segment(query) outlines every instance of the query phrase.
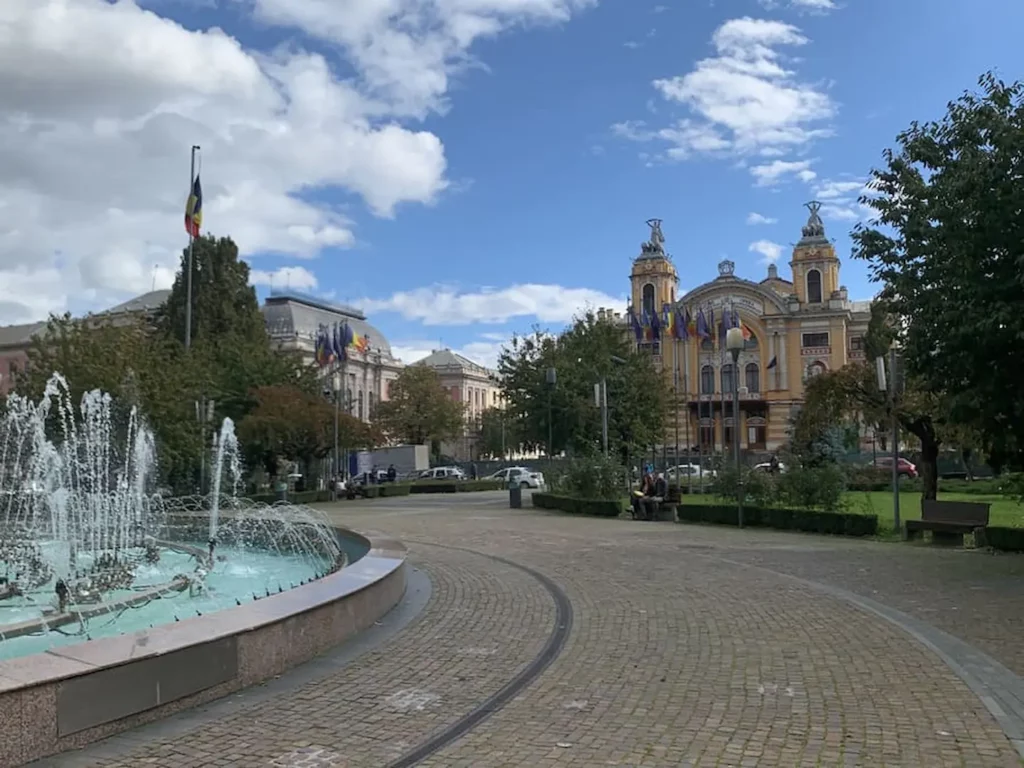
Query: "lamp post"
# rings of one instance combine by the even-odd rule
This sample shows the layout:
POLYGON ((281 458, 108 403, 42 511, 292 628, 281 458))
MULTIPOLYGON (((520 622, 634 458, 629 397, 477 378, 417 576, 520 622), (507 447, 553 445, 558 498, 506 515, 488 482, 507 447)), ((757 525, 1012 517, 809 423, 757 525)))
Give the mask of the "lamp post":
POLYGON ((550 367, 546 369, 545 376, 546 383, 548 387, 548 435, 547 454, 549 459, 552 458, 553 430, 553 424, 552 420, 553 412, 553 394, 557 381, 557 373, 555 367, 550 367))
POLYGON ((726 337, 726 347, 732 358, 733 419, 733 448, 737 474, 737 497, 738 527, 743 528, 743 488, 742 465, 740 454, 739 423, 739 398, 738 373, 738 361, 740 353, 743 349, 745 344, 741 328, 735 327, 728 329, 726 337))

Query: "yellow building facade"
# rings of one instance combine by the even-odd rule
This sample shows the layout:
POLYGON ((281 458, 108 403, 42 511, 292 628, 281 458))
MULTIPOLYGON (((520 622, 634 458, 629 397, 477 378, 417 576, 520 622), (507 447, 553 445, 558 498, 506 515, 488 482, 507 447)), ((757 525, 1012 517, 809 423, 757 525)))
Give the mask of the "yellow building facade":
POLYGON ((718 265, 718 277, 678 297, 679 273, 665 247, 660 220, 650 219, 651 239, 643 243, 631 269, 632 306, 636 314, 662 317, 666 305, 695 321, 703 314, 709 338, 698 338, 691 323, 687 340, 673 339, 663 328, 657 341, 650 332, 637 346, 649 352, 670 382, 678 404, 666 431, 668 445, 675 442, 681 451, 699 444, 706 453, 731 449, 736 418, 733 413, 733 365, 731 355, 724 350, 722 322, 726 316, 737 316, 747 340, 737 365, 740 400, 738 423, 742 451, 775 451, 787 442, 791 421, 803 400, 805 383, 811 377, 864 357, 864 341, 870 317, 870 301, 851 301, 840 281, 840 261, 825 233, 817 201, 806 204, 810 214, 790 257, 788 278, 780 275, 776 264, 769 264, 766 277, 758 281, 736 276, 734 263, 726 259, 718 265))

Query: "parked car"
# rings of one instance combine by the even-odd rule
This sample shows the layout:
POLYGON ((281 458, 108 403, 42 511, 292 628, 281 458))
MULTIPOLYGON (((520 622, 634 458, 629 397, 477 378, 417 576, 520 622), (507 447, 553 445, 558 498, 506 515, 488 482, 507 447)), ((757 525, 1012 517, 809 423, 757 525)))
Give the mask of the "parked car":
MULTIPOLYGON (((916 465, 901 456, 898 461, 897 471, 898 477, 904 477, 912 479, 917 478, 919 474, 916 465)), ((879 469, 883 469, 891 472, 893 465, 893 461, 892 457, 878 457, 869 465, 879 469)))
POLYGON ((675 481, 685 481, 687 477, 692 477, 698 481, 702 476, 706 483, 713 480, 717 477, 715 470, 704 468, 694 464, 680 464, 667 469, 665 474, 667 480, 671 483, 675 481))
POLYGON ((517 484, 521 487, 526 487, 537 489, 544 485, 544 477, 542 473, 533 471, 525 467, 507 467, 492 474, 486 479, 492 479, 499 480, 508 485, 512 485, 517 484))
POLYGON ((436 467, 431 469, 423 470, 418 476, 417 480, 440 480, 447 479, 466 480, 466 475, 459 467, 436 467))
POLYGON ((375 485, 388 482, 386 470, 366 471, 352 477, 349 482, 350 485, 365 485, 372 481, 375 485))
MULTIPOLYGON (((753 467, 753 471, 757 472, 770 473, 772 470, 771 462, 764 462, 758 464, 753 467)), ((777 472, 782 473, 786 471, 786 466, 783 462, 779 461, 776 468, 777 472)))

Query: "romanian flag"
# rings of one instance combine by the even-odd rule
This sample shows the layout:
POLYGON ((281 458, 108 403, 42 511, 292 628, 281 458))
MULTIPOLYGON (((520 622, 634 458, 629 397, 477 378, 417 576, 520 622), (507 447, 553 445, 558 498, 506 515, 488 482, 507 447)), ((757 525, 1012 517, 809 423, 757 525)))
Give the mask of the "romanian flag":
POLYGON ((676 338, 676 331, 675 322, 676 316, 670 304, 667 303, 663 305, 662 321, 662 325, 665 335, 670 338, 676 338))
POLYGON ((688 307, 685 311, 685 322, 684 324, 686 336, 691 337, 697 335, 697 326, 695 318, 692 315, 688 307))
POLYGON ((327 365, 330 361, 329 356, 329 342, 325 328, 322 325, 318 330, 315 343, 315 359, 318 365, 322 367, 327 365))
POLYGON ((702 340, 710 338, 708 323, 703 310, 699 308, 696 320, 696 335, 702 340))
POLYGON ((749 327, 744 323, 740 322, 740 326, 742 333, 744 341, 749 341, 753 338, 753 333, 749 327))
POLYGON ((198 237, 200 233, 202 222, 202 193, 199 175, 197 175, 193 183, 192 189, 187 201, 184 221, 186 230, 193 238, 198 237))
POLYGON ((365 335, 361 335, 350 330, 349 333, 349 344, 355 348, 358 352, 365 353, 369 348, 369 337, 365 335))

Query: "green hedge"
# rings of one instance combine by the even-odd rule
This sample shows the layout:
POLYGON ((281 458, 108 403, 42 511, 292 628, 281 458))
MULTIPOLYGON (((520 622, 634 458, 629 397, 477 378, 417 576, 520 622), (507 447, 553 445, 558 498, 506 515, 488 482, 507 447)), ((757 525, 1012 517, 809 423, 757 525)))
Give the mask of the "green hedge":
POLYGON ((987 545, 997 550, 1016 552, 1024 552, 1024 529, 1018 528, 994 527, 987 527, 985 530, 986 541, 987 545))
POLYGON ((379 495, 382 497, 408 496, 411 492, 411 485, 404 483, 400 484, 396 483, 387 483, 379 486, 379 495))
MULTIPOLYGON (((938 489, 940 493, 975 495, 999 495, 1005 492, 1003 480, 996 478, 987 478, 970 481, 962 479, 945 479, 939 478, 938 489)), ((847 485, 848 491, 873 492, 888 491, 892 489, 891 473, 883 470, 876 473, 866 472, 858 472, 852 475, 847 485)), ((903 492, 921 492, 923 488, 922 479, 900 478, 900 487, 903 492)))
MULTIPOLYGON (((777 529, 850 536, 865 536, 876 535, 878 528, 878 516, 804 510, 752 507, 744 506, 744 525, 752 527, 768 527, 777 529)), ((679 522, 700 522, 735 526, 739 523, 736 505, 701 504, 697 505, 686 504, 677 506, 679 522)))
POLYGON ((549 493, 535 492, 531 496, 533 506, 544 509, 551 509, 576 514, 604 517, 618 517, 623 510, 623 503, 619 500, 589 500, 549 493))
MULTIPOLYGON (((327 502, 331 500, 331 492, 328 490, 312 490, 314 491, 293 492, 289 492, 287 496, 287 501, 296 504, 309 504, 321 502, 327 502)), ((256 503, 274 504, 278 499, 277 493, 265 493, 263 494, 252 494, 247 497, 251 500, 256 503)))
POLYGON ((411 493, 415 494, 438 493, 451 493, 501 490, 504 484, 499 480, 482 479, 480 480, 433 480, 417 481, 410 486, 411 493))

